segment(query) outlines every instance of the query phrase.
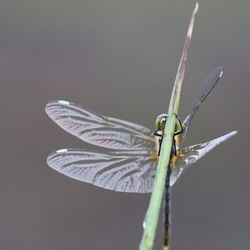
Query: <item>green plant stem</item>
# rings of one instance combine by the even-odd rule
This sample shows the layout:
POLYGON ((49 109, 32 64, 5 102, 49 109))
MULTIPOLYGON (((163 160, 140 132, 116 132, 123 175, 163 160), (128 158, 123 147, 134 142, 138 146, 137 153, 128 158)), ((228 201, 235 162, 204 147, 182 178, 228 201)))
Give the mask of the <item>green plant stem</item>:
POLYGON ((161 206, 169 163, 170 163, 171 154, 173 139, 176 123, 176 118, 175 114, 178 114, 181 91, 185 72, 185 67, 187 56, 188 49, 190 44, 193 28, 194 23, 195 15, 198 9, 198 4, 197 2, 192 15, 187 34, 179 65, 177 72, 175 81, 172 93, 168 111, 168 118, 165 127, 163 140, 158 163, 157 168, 155 180, 151 197, 148 209, 146 213, 145 219, 143 224, 144 230, 142 238, 139 249, 142 250, 153 250, 154 242, 161 206))

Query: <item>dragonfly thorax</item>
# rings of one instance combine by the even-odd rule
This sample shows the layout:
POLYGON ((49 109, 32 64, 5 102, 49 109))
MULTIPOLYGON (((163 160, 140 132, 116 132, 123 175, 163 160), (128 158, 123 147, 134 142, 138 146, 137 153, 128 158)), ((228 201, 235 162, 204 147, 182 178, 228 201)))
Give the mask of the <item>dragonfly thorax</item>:
POLYGON ((163 114, 158 115, 155 122, 156 130, 154 133, 158 150, 158 157, 160 154, 161 147, 163 136, 164 130, 167 118, 167 114, 163 113, 163 114))

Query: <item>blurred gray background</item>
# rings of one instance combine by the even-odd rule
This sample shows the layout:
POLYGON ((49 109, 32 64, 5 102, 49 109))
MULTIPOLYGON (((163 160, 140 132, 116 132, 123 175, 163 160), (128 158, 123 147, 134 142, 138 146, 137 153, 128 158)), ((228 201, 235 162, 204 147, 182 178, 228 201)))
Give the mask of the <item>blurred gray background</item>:
MULTIPOLYGON (((37 1, 32 0, 16 1, 0 0, 0 100, 1 114, 0 131, 1 138, 0 163, 0 250, 39 250, 126 249, 137 249, 142 233, 142 223, 150 196, 118 193, 105 190, 70 179, 51 170, 46 164, 46 156, 57 148, 80 148, 87 145, 56 126, 45 114, 44 107, 48 101, 56 99, 67 99, 103 114, 135 122, 154 129, 154 120, 159 113, 166 112, 186 32, 195 1, 102 0, 67 1, 51 0, 37 1)), ((246 0, 232 1, 209 1, 201 0, 190 51, 181 102, 180 116, 182 120, 188 112, 194 96, 200 84, 210 71, 222 64, 225 68, 224 77, 201 108, 193 123, 186 142, 190 144, 205 141, 235 129, 239 130, 239 134, 217 148, 187 171, 172 189, 172 250, 249 249, 250 206, 249 191, 250 186, 249 175, 249 86, 250 2, 246 0)), ((157 247, 161 241, 161 235, 159 230, 157 247)))

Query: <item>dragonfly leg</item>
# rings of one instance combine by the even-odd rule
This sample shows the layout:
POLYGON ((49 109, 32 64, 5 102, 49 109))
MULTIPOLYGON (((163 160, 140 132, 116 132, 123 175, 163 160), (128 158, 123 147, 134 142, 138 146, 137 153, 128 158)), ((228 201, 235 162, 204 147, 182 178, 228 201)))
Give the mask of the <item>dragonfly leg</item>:
POLYGON ((176 142, 175 137, 176 136, 183 133, 184 131, 182 124, 176 113, 174 113, 175 116, 178 123, 177 125, 178 129, 178 130, 174 132, 173 141, 173 145, 172 143, 173 147, 172 150, 172 154, 176 156, 177 154, 176 142))
POLYGON ((160 138, 159 141, 159 145, 158 156, 160 156, 160 153, 162 145, 163 138, 160 138))
POLYGON ((174 137, 173 136, 172 150, 172 155, 176 156, 177 155, 176 142, 174 137))
MULTIPOLYGON (((176 143, 174 138, 173 137, 172 149, 171 154, 176 156, 177 154, 176 143)), ((162 145, 163 138, 160 138, 159 141, 159 145, 158 156, 160 156, 160 152, 162 145)))
POLYGON ((165 125, 166 124, 162 124, 160 127, 160 128, 157 129, 154 133, 155 136, 160 137, 159 139, 159 143, 158 156, 160 155, 161 145, 162 147, 163 136, 163 132, 165 125))
POLYGON ((161 130, 163 129, 160 128, 158 129, 154 132, 155 137, 156 136, 161 137, 162 135, 161 130))
POLYGON ((175 116, 178 123, 179 130, 178 130, 174 132, 174 136, 178 135, 183 133, 184 131, 182 124, 176 113, 174 113, 175 116))

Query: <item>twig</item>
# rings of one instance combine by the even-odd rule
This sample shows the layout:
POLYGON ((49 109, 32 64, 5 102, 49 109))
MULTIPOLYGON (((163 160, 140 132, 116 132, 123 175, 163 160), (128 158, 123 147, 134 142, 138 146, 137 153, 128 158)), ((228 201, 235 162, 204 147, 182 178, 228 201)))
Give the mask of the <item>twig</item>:
POLYGON ((153 190, 148 208, 143 225, 144 229, 143 236, 140 245, 140 250, 153 250, 154 242, 161 206, 164 190, 168 168, 170 162, 171 152, 173 140, 173 135, 175 130, 176 122, 176 118, 175 114, 178 114, 179 107, 180 97, 185 71, 185 67, 187 56, 188 49, 190 44, 193 28, 194 23, 195 15, 198 9, 198 4, 197 2, 191 18, 191 19, 184 46, 176 76, 168 111, 168 118, 165 127, 163 140, 159 158, 153 190))

